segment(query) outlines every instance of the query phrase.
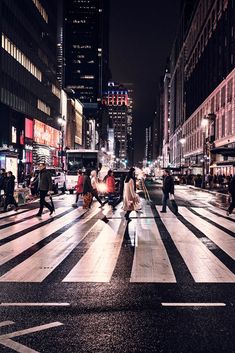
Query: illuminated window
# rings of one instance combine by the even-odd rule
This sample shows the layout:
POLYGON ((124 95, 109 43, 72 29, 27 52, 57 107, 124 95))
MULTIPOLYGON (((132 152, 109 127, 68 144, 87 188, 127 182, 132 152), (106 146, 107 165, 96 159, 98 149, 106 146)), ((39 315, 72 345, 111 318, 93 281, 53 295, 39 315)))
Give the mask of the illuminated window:
POLYGON ((40 81, 42 81, 42 74, 40 70, 20 51, 2 32, 2 48, 5 50, 28 71, 35 77, 40 81))
POLYGON ((38 1, 40 0, 32 0, 35 5, 37 8, 39 12, 45 21, 47 24, 48 22, 48 16, 45 10, 42 6, 40 2, 38 1))

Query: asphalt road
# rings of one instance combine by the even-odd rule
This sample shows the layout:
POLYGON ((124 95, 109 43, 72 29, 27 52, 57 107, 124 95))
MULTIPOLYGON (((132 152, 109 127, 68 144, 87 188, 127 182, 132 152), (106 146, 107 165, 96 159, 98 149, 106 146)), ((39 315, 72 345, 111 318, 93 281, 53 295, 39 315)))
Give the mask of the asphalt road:
POLYGON ((72 196, 68 195, 55 197, 57 212, 52 219, 46 213, 40 221, 35 221, 33 209, 38 205, 32 204, 18 215, 7 215, 0 220, 0 352, 44 352, 48 353, 115 352, 191 353, 196 352, 206 353, 235 352, 234 327, 234 259, 233 257, 235 216, 230 219, 220 214, 218 196, 183 187, 176 188, 176 200, 181 208, 177 217, 168 212, 165 220, 154 206, 161 204, 161 188, 155 184, 148 184, 146 193, 141 193, 142 201, 142 213, 137 214, 133 213, 131 222, 125 222, 120 206, 113 213, 107 204, 102 211, 95 202, 91 210, 86 213, 71 208, 72 196), (154 279, 157 272, 151 273, 155 265, 165 276, 165 268, 161 262, 168 256, 174 279, 168 282, 164 278, 147 283, 142 272, 154 279), (203 268, 210 261, 216 265, 207 272, 216 279, 218 267, 225 271, 216 282, 204 279, 202 271, 195 274, 190 266, 190 258, 193 258, 193 267, 203 268), (191 236, 185 241, 181 240, 182 227, 186 227, 191 236), (210 212, 211 217, 199 216, 196 211, 202 209, 210 212), (156 257, 152 256, 162 247, 167 255, 156 257), (156 229, 159 229, 159 239, 155 242, 156 229), (201 228, 205 221, 208 226, 203 232, 201 228), (188 210, 192 218, 186 217, 188 210), (214 234, 209 233, 210 229, 215 230, 214 234), (200 255, 203 249, 206 255, 200 255), (198 275, 201 280, 194 280, 198 275), (138 269, 134 275, 134 268, 138 269), (197 224, 193 223, 195 217, 197 224))

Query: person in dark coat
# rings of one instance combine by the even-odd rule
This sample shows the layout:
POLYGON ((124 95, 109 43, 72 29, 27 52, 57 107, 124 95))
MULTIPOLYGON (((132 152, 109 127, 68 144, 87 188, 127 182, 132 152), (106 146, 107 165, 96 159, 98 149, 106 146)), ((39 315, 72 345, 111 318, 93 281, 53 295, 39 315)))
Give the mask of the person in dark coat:
POLYGON ((234 175, 231 180, 229 184, 228 189, 230 195, 231 201, 228 209, 226 213, 228 217, 231 213, 232 213, 234 208, 235 208, 235 175, 234 175))
POLYGON ((162 204, 162 210, 159 212, 163 213, 166 213, 166 210, 167 202, 169 198, 169 194, 174 194, 174 182, 173 178, 170 174, 170 171, 166 169, 165 171, 164 169, 163 180, 163 185, 162 189, 163 193, 162 204))
POLYGON ((3 168, 1 169, 0 170, 0 193, 2 189, 3 190, 4 190, 5 178, 6 180, 5 169, 3 168))
POLYGON ((19 210, 18 209, 18 205, 14 197, 15 181, 15 177, 10 170, 8 173, 7 171, 7 176, 5 190, 5 194, 4 211, 7 211, 7 206, 11 204, 13 204, 15 207, 15 211, 19 210))
POLYGON ((49 209, 50 213, 51 216, 54 211, 54 208, 49 203, 45 201, 45 199, 48 193, 48 191, 50 195, 52 191, 52 181, 51 174, 46 168, 46 164, 44 163, 40 163, 39 168, 40 171, 37 178, 33 183, 32 181, 32 185, 38 185, 38 187, 40 198, 40 207, 38 212, 35 216, 40 217, 42 214, 44 206, 45 206, 49 209))

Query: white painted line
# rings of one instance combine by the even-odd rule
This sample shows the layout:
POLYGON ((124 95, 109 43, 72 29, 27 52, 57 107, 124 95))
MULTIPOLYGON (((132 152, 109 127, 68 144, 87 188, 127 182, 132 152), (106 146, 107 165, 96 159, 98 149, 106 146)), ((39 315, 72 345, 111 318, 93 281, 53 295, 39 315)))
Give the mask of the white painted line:
POLYGON ((64 279, 63 282, 102 282, 102 283, 110 281, 117 262, 121 247, 123 241, 126 224, 125 220, 110 220, 108 224, 106 224, 101 232, 89 249, 70 272, 64 279))
POLYGON ((61 326, 64 324, 60 322, 53 322, 48 324, 33 327, 31 328, 26 329, 12 332, 7 334, 0 335, 0 341, 3 340, 15 337, 17 337, 40 331, 41 331, 56 327, 61 326))
MULTIPOLYGON (((70 303, 52 303, 48 302, 42 303, 25 303, 19 302, 17 303, 0 303, 0 307, 29 307, 46 306, 44 307, 53 306, 70 306, 70 303)), ((14 323, 12 322, 8 321, 11 323, 14 323)), ((0 326, 1 328, 1 324, 0 322, 0 326)))
POLYGON ((29 248, 42 240, 47 238, 51 234, 57 231, 63 227, 67 224, 73 221, 86 212, 83 210, 79 210, 75 209, 75 210, 65 215, 60 217, 57 219, 22 236, 7 243, 0 246, 0 265, 2 265, 9 261, 29 248))
POLYGON ((0 219, 3 218, 10 216, 15 216, 20 214, 24 211, 26 211, 26 209, 19 209, 19 212, 17 211, 12 210, 12 211, 2 213, 1 215, 0 213, 0 219))
POLYGON ((5 340, 0 340, 0 344, 13 350, 19 353, 41 353, 28 347, 18 342, 16 342, 10 339, 3 339, 5 340))
POLYGON ((226 219, 224 217, 216 215, 212 213, 205 209, 201 208, 197 208, 193 207, 192 209, 197 213, 201 215, 222 226, 226 229, 235 233, 235 224, 232 220, 226 219))
MULTIPOLYGON (((0 230, 0 238, 1 240, 13 235, 16 233, 23 231, 28 228, 33 226, 38 225, 47 219, 49 219, 49 214, 48 211, 45 215, 48 218, 43 218, 44 214, 43 214, 41 218, 35 217, 31 219, 27 220, 24 221, 18 224, 18 223, 15 224, 9 227, 0 230)), ((57 211, 56 215, 59 215, 64 212, 64 209, 63 208, 59 208, 57 211)), ((36 216, 37 211, 33 210, 30 210, 32 211, 28 213, 29 212, 25 213, 31 215, 35 214, 36 216)), ((26 214, 23 218, 27 217, 26 214)))
POLYGON ((225 252, 233 259, 235 260, 235 238, 230 235, 229 234, 224 232, 220 229, 215 226, 204 220, 200 217, 194 214, 189 210, 188 209, 183 207, 179 207, 179 211, 182 216, 198 229, 203 233, 210 239, 225 252))
MULTIPOLYGON (((227 268, 194 234, 194 233, 187 228, 169 209, 166 213, 159 213, 160 216, 162 221, 170 234, 170 235, 189 270, 196 283, 203 283, 207 282, 210 283, 235 283, 235 274, 227 268)), ((196 222, 195 226, 199 226, 204 221, 199 217, 194 215, 184 207, 179 207, 179 211, 185 218, 185 213, 193 215, 187 219, 191 224, 194 217, 196 218, 196 222)), ((215 236, 219 230, 218 228, 214 227, 215 236)), ((156 206, 158 212, 160 212, 162 206, 156 206)), ((205 234, 205 229, 208 223, 206 221, 203 229, 205 234)), ((226 237, 229 235, 224 233, 226 237)))
POLYGON ((162 306, 175 307, 223 307, 227 305, 224 303, 161 303, 162 306))
POLYGON ((163 243, 158 229, 156 225, 155 220, 151 219, 140 219, 136 221, 136 237, 138 240, 138 246, 135 250, 131 274, 130 283, 176 283, 176 279, 166 250, 163 243))
POLYGON ((96 224, 93 227, 86 231, 82 228, 82 225, 87 222, 99 212, 96 208, 95 212, 91 212, 86 218, 80 220, 80 222, 76 223, 56 238, 39 250, 34 254, 6 273, 0 278, 0 282, 42 282, 76 247, 86 236, 96 224))
POLYGON ((12 321, 2 321, 4 322, 0 322, 0 327, 8 326, 9 325, 14 324, 14 322, 12 321))

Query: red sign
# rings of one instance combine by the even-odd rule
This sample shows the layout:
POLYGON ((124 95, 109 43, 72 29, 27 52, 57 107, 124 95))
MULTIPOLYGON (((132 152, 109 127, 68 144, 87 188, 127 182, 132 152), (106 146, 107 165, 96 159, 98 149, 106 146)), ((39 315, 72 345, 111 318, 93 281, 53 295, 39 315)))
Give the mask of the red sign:
POLYGON ((33 139, 33 120, 26 118, 25 119, 25 137, 31 139, 33 139))
POLYGON ((45 145, 56 148, 58 148, 60 139, 60 132, 57 130, 37 120, 34 120, 34 141, 40 144, 45 145))

